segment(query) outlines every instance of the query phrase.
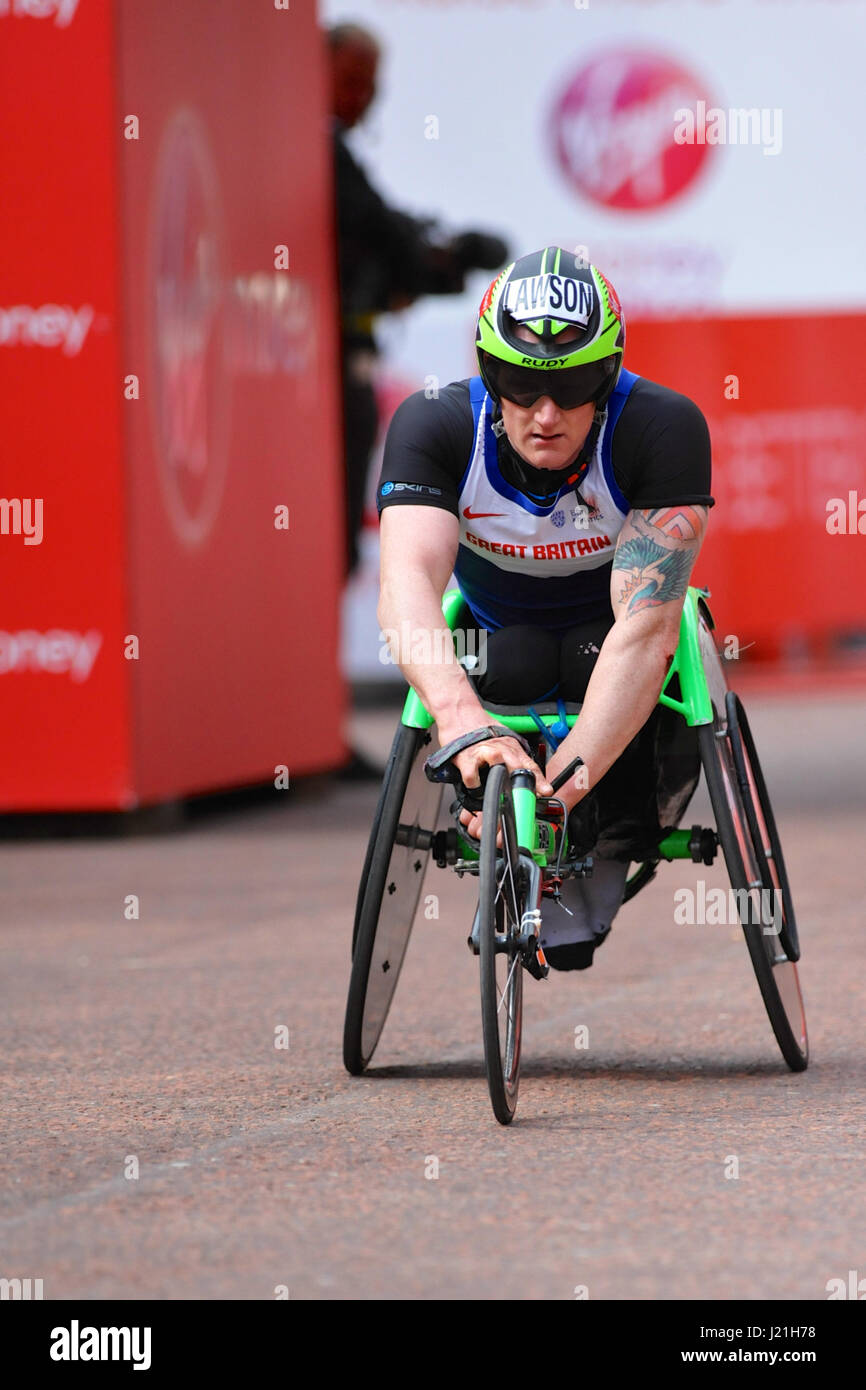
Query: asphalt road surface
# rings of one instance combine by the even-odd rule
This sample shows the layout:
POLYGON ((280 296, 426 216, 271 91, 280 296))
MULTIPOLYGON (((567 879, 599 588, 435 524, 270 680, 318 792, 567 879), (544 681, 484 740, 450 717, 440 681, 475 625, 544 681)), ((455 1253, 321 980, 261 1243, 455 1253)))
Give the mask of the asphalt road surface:
MULTIPOLYGON (((273 794, 272 802, 203 816, 180 830, 135 837, 0 842, 2 1109, 0 1278, 42 1278, 45 1298, 272 1299, 282 1285, 293 1299, 491 1297, 571 1300, 582 1287, 591 1299, 827 1299, 827 1281, 866 1271, 864 964, 866 960, 866 701, 850 695, 750 700, 752 722, 783 836, 804 946, 801 973, 814 1060, 806 1074, 789 1073, 773 1040, 738 927, 676 924, 673 891, 698 879, 727 886, 721 870, 674 863, 622 911, 591 971, 526 982, 524 1060, 518 1118, 507 1130, 493 1120, 483 1075, 477 964, 464 946, 473 908, 473 884, 432 866, 426 890, 440 895, 440 918, 417 923, 389 1022, 370 1073, 355 1080, 342 1070, 341 1044, 354 898, 377 789, 316 779, 273 794), (588 1029, 586 1049, 574 1046, 578 1027, 588 1029)), ((397 715, 356 715, 358 738, 385 755, 397 715)), ((701 819, 702 791, 686 819, 701 819)))

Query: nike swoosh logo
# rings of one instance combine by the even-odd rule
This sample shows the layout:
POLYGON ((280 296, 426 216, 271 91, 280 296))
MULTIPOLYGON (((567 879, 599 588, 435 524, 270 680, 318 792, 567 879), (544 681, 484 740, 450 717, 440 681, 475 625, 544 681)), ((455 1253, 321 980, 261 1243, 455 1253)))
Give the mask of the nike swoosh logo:
POLYGON ((482 513, 472 512, 467 506, 463 510, 463 516, 468 519, 477 519, 487 517, 501 517, 505 515, 500 513, 482 513))

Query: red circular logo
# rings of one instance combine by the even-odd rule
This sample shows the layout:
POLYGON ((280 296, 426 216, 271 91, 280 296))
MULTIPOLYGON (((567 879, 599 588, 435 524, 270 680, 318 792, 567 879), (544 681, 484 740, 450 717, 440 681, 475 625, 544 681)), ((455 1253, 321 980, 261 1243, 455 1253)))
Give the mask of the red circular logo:
POLYGON ((650 52, 621 49, 607 52, 582 67, 563 90, 550 115, 558 161, 564 173, 583 195, 604 206, 630 211, 642 211, 663 205, 682 193, 702 168, 710 147, 697 143, 677 143, 674 137, 684 109, 695 110, 698 99, 707 100, 705 85, 693 74, 666 57, 650 52))
POLYGON ((179 538, 191 547, 200 544, 211 530, 221 502, 228 459, 228 411, 230 381, 226 363, 225 318, 224 222, 217 171, 204 122, 190 108, 181 108, 167 124, 153 182, 151 273, 152 277, 151 328, 155 372, 151 398, 155 421, 158 472, 169 517, 179 538))

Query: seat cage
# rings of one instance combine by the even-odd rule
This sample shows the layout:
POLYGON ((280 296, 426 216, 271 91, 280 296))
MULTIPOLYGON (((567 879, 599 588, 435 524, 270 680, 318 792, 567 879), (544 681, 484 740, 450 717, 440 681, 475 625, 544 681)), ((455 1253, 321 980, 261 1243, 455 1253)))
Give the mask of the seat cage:
MULTIPOLYGON (((701 625, 708 632, 714 625, 707 601, 709 590, 689 586, 685 597, 677 647, 659 697, 659 702, 680 714, 691 727, 713 723, 713 711, 701 651, 701 625)), ((537 733, 537 725, 528 711, 513 713, 514 707, 495 706, 487 712, 496 721, 520 734, 537 733)), ((403 708, 402 723, 409 727, 427 729, 434 721, 417 692, 410 687, 403 708)), ((442 601, 443 614, 450 630, 454 631, 465 601, 458 589, 446 591, 442 601)), ((556 704, 542 704, 534 706, 542 720, 549 725, 557 720, 556 704)), ((567 724, 572 728, 579 717, 579 707, 567 705, 567 724)))

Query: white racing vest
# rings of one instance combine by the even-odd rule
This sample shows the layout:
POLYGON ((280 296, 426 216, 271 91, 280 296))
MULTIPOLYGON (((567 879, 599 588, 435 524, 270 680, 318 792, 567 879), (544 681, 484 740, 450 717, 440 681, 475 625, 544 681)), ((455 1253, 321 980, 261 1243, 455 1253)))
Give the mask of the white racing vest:
POLYGON ((564 483, 555 497, 539 505, 506 481, 498 467, 497 440, 492 428, 493 403, 479 376, 469 381, 475 431, 473 450, 460 484, 458 498, 460 532, 455 577, 478 625, 491 630, 524 623, 562 632, 582 622, 610 614, 610 566, 618 534, 631 507, 615 483, 611 458, 611 443, 615 424, 637 377, 624 369, 607 403, 607 410, 589 465, 578 484, 564 483))

